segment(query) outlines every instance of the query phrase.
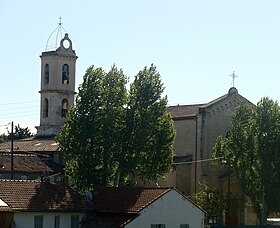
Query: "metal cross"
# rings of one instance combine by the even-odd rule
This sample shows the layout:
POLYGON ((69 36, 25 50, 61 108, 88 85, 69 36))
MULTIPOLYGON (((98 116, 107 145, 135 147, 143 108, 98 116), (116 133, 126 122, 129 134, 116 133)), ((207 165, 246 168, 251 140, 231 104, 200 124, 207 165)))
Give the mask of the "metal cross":
POLYGON ((239 77, 235 74, 235 72, 234 70, 232 74, 230 74, 230 77, 232 77, 233 88, 234 86, 235 78, 239 77))
POLYGON ((59 25, 62 25, 62 17, 60 15, 59 20, 59 25))

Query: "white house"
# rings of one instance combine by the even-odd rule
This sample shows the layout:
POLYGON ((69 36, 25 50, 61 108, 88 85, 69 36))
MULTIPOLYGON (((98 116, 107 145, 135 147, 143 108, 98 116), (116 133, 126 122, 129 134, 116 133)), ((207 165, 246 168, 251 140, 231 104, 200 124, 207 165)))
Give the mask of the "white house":
POLYGON ((108 188, 96 188, 92 193, 92 198, 94 209, 94 213, 87 225, 87 227, 97 228, 106 227, 143 228, 141 227, 150 228, 204 228, 204 222, 205 212, 174 188, 108 188))
POLYGON ((86 211, 90 210, 90 206, 86 199, 64 183, 54 184, 47 182, 21 180, 0 180, 0 220, 1 228, 8 228, 12 227, 19 228, 73 228, 77 228, 81 226, 81 222, 84 216, 86 211))

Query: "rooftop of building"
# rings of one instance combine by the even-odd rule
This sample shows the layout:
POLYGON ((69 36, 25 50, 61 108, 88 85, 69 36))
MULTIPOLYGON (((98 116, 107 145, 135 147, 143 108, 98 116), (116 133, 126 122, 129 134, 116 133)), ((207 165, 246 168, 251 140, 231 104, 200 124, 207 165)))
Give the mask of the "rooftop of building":
POLYGON ((49 212, 53 211, 60 212, 84 212, 91 209, 89 204, 84 197, 77 192, 66 184, 64 183, 54 184, 47 182, 38 181, 16 180, 0 180, 0 200, 2 201, 2 205, 0 202, 0 211, 22 211, 35 212, 33 211, 42 212, 49 212))

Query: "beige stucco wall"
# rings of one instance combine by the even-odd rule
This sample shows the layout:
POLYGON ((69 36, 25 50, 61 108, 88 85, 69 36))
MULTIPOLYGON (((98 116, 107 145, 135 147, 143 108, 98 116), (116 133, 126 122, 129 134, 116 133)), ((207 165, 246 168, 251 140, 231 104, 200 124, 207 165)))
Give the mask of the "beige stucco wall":
POLYGON ((194 119, 184 119, 186 120, 182 120, 174 121, 175 131, 176 129, 176 134, 173 147, 174 149, 175 156, 183 156, 191 154, 194 155, 195 151, 195 141, 196 123, 194 119))

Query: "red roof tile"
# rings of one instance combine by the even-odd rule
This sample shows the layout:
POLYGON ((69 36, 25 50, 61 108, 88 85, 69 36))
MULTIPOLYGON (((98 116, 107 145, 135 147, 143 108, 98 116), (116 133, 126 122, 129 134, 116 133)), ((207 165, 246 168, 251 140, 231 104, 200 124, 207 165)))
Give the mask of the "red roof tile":
MULTIPOLYGON (((25 172, 40 173, 45 172, 54 173, 58 173, 63 171, 63 167, 57 164, 51 160, 47 158, 40 159, 37 155, 15 153, 13 158, 14 164, 14 171, 17 172, 25 172)), ((9 153, 4 153, 0 154, 0 159, 2 159, 3 163, 2 162, 3 166, 0 170, 3 172, 10 172, 11 168, 11 154, 9 153)))
MULTIPOLYGON (((54 138, 39 138, 31 137, 29 138, 17 140, 14 140, 13 147, 14 147, 14 151, 29 152, 54 152, 59 151, 59 147, 58 143, 55 142, 54 138)), ((0 151, 5 152, 10 151, 11 147, 11 142, 9 141, 0 144, 0 151)))
POLYGON ((101 187, 96 189, 92 192, 93 196, 93 202, 94 208, 96 212, 120 213, 137 213, 163 195, 171 190, 173 188, 119 188, 101 187))
POLYGON ((197 116, 195 115, 199 112, 199 108, 204 104, 196 104, 194 105, 183 105, 171 106, 167 107, 167 111, 170 113, 172 118, 174 119, 179 118, 192 117, 197 116))
MULTIPOLYGON (((79 194, 74 190, 65 184, 63 183, 56 184, 52 184, 47 182, 31 181, 0 180, 0 199, 6 203, 12 211, 29 211, 48 212, 52 211, 69 212, 84 212, 90 209, 89 205, 83 196, 79 194)), ((2 208, 0 206, 0 211, 2 208)))

